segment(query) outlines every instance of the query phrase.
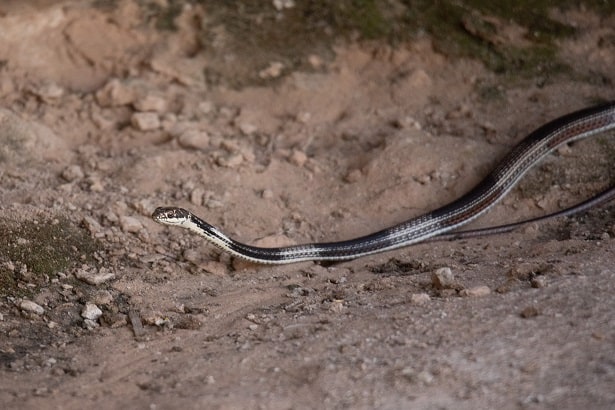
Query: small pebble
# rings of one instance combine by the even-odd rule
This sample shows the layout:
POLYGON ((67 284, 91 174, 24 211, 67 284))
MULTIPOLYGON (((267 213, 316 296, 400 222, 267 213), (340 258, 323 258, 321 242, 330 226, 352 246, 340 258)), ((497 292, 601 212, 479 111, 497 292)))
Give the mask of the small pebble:
POLYGON ((93 299, 94 303, 98 305, 110 305, 113 301, 113 297, 111 293, 107 290, 101 290, 96 292, 93 299))
POLYGON ((217 158, 216 163, 220 166, 230 168, 235 168, 239 166, 243 161, 244 159, 242 154, 238 153, 233 153, 235 154, 229 154, 229 155, 217 158))
POLYGON ((131 103, 135 97, 134 91, 122 83, 117 79, 112 79, 101 89, 96 92, 96 99, 99 105, 104 107, 125 105, 131 103))
POLYGON ((255 133, 258 129, 254 124, 247 122, 242 121, 237 125, 241 132, 245 135, 251 135, 255 133))
POLYGON ((346 175, 345 174, 344 181, 348 183, 353 183, 357 182, 362 179, 362 174, 361 170, 357 169, 352 169, 354 170, 350 170, 346 175))
POLYGON ((190 194, 190 202, 198 206, 202 205, 205 192, 202 188, 194 188, 190 194))
POLYGON ((213 102, 209 101, 201 101, 197 106, 198 111, 203 114, 208 114, 214 110, 215 106, 213 102))
POLYGON ((410 297, 410 303, 414 305, 422 305, 430 301, 430 296, 426 293, 415 293, 417 294, 412 294, 410 297))
POLYGON ((435 270, 432 275, 432 284, 438 289, 442 289, 451 288, 455 287, 454 275, 449 267, 443 267, 435 270))
POLYGON ((205 131, 201 131, 194 129, 187 129, 178 136, 177 141, 182 148, 189 149, 202 150, 208 147, 210 142, 209 135, 205 131))
POLYGON ((185 249, 183 252, 183 256, 185 260, 192 263, 196 265, 198 265, 201 258, 200 257, 200 253, 193 249, 185 249))
POLYGON ((43 86, 33 92, 44 101, 48 103, 52 102, 61 98, 64 94, 64 89, 56 84, 52 83, 43 86))
POLYGON ((425 384, 430 384, 435 380, 434 375, 430 372, 425 370, 420 372, 416 375, 416 380, 425 384))
POLYGON ((262 191, 261 196, 264 199, 272 199, 274 196, 273 191, 269 189, 266 189, 262 191))
POLYGON ((313 54, 312 54, 308 56, 308 62, 313 69, 321 69, 324 64, 324 62, 320 56, 313 54))
POLYGON ((344 308, 344 305, 343 300, 338 300, 336 299, 335 301, 334 299, 329 307, 330 312, 339 313, 343 312, 344 308))
POLYGON ((300 167, 304 166, 308 159, 307 155, 303 152, 299 150, 293 149, 291 154, 289 158, 289 161, 293 164, 300 167))
POLYGON ((34 313, 38 315, 42 315, 44 312, 44 308, 34 302, 27 300, 23 300, 19 305, 20 309, 24 311, 34 313))
POLYGON ((209 273, 210 273, 217 276, 223 276, 227 274, 227 269, 226 265, 220 262, 214 261, 208 261, 200 265, 202 269, 209 273))
POLYGON ((159 117, 156 113, 146 112, 140 113, 134 113, 131 118, 131 123, 134 128, 140 131, 149 131, 159 129, 161 125, 159 117))
POLYGON ((268 66, 268 67, 260 71, 259 72, 259 77, 263 79, 277 78, 281 75, 284 68, 284 64, 280 62, 271 62, 268 66))
POLYGON ((430 76, 424 70, 420 69, 416 69, 407 77, 406 82, 413 88, 421 88, 428 87, 432 84, 432 80, 430 76))
POLYGON ((143 228, 143 226, 139 219, 130 216, 122 215, 119 220, 120 225, 122 230, 129 233, 135 233, 140 232, 143 228))
POLYGON ((61 175, 63 179, 64 179, 69 182, 73 182, 81 179, 84 177, 84 173, 82 169, 79 165, 70 165, 63 170, 61 175))
POLYGON ((530 318, 535 317, 539 315, 539 313, 538 309, 534 306, 529 306, 525 308, 520 312, 520 316, 523 318, 530 318))
POLYGON ((154 112, 161 113, 167 110, 167 103, 165 99, 159 96, 153 95, 146 95, 146 96, 134 102, 133 105, 135 109, 141 112, 154 112))
POLYGON ((86 216, 82 219, 82 223, 85 228, 89 231, 92 236, 96 236, 102 231, 102 227, 101 226, 98 222, 97 220, 90 216, 86 216))
POLYGON ((88 330, 91 330, 98 327, 99 325, 97 321, 90 319, 84 319, 83 323, 84 327, 88 330))
POLYGON ((78 269, 75 273, 76 278, 85 282, 92 285, 99 285, 110 280, 115 278, 115 275, 111 272, 110 272, 103 268, 102 268, 97 272, 90 272, 84 269, 78 269))
POLYGON ((95 321, 102 316, 103 313, 100 308, 96 305, 92 303, 86 303, 84 308, 81 313, 81 316, 85 319, 89 319, 93 321, 95 321))
POLYGON ((537 276, 533 278, 532 278, 530 282, 532 287, 535 288, 543 288, 547 286, 547 281, 545 276, 537 276))
POLYGON ((289 9, 294 7, 295 5, 295 1, 293 0, 273 0, 273 4, 277 11, 281 11, 285 9, 289 9))
POLYGON ((460 294, 461 296, 472 297, 480 297, 485 296, 491 293, 490 287, 482 285, 484 286, 479 286, 465 289, 461 290, 460 294))

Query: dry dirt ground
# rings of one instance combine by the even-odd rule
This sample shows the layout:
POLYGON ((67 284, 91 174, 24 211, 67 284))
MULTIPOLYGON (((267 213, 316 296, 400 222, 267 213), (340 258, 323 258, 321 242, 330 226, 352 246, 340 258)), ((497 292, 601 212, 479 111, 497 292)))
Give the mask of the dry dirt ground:
MULTIPOLYGON (((144 19, 140 3, 128 1, 109 6, 84 2, 0 2, 0 257, 2 280, 0 307, 0 400, 3 408, 273 408, 413 408, 422 409, 531 408, 613 408, 615 402, 615 222, 613 205, 500 236, 424 244, 328 267, 313 263, 273 267, 236 262, 188 232, 155 224, 149 217, 156 205, 179 205, 191 209, 232 236, 265 245, 342 239, 372 232, 437 207, 469 190, 519 139, 548 120, 615 95, 615 18, 577 9, 552 13, 578 30, 575 36, 559 41, 559 57, 572 69, 560 74, 503 79, 473 60, 453 59, 435 51, 428 35, 388 47, 384 42, 339 41, 331 55, 306 55, 306 70, 289 70, 275 61, 260 66, 231 51, 215 61, 193 22, 207 17, 207 10, 187 6, 178 14, 176 31, 162 31, 144 19), (262 81, 239 87, 203 78, 213 61, 249 71, 262 81), (439 288, 431 277, 438 268, 450 268, 454 281, 439 288)), ((533 170, 507 198, 474 226, 517 220, 562 208, 589 196, 613 182, 615 146, 612 133, 561 149, 533 170)), ((225 32, 218 27, 210 41, 224 47, 225 32)), ((508 26, 503 35, 518 36, 518 28, 508 26)))

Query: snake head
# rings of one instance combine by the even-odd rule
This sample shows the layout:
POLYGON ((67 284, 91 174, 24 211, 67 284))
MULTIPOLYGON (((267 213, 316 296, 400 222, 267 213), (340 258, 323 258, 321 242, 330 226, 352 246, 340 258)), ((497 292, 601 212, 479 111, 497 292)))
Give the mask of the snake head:
POLYGON ((173 225, 178 225, 182 224, 186 222, 190 219, 190 212, 182 208, 172 207, 159 207, 152 213, 152 219, 157 222, 162 224, 173 225))

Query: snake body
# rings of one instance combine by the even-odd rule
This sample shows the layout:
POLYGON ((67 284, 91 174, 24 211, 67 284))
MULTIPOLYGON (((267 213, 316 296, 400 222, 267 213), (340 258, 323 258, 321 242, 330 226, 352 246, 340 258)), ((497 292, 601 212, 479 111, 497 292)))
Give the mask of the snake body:
MULTIPOLYGON (((152 217, 156 222, 168 225, 180 226, 196 233, 222 249, 237 257, 258 263, 271 264, 282 264, 313 260, 326 261, 342 261, 391 250, 430 240, 448 237, 452 239, 460 236, 450 232, 473 220, 491 208, 508 193, 524 174, 547 155, 564 144, 615 129, 615 101, 569 113, 546 124, 531 133, 510 151, 493 171, 488 175, 473 189, 453 202, 439 208, 396 225, 365 236, 337 242, 317 243, 271 248, 251 246, 230 238, 217 228, 209 224, 185 209, 176 207, 162 207, 155 210, 152 217)), ((581 205, 559 212, 565 214, 612 198, 615 191, 613 187, 603 193, 601 199, 594 199, 590 205, 581 205)), ((511 230, 520 223, 487 229, 493 231, 498 229, 511 230)))

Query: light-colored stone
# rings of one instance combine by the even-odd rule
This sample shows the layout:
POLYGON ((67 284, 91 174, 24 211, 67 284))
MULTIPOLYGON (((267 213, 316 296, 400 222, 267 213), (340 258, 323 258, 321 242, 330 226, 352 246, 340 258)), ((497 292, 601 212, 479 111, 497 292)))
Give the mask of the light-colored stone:
POLYGON ((207 132, 194 129, 187 129, 180 134, 177 139, 178 144, 183 148, 190 149, 202 150, 208 147, 210 140, 209 136, 207 132))
POLYGON ((88 319, 94 321, 101 317, 103 313, 101 309, 96 305, 92 303, 86 303, 83 310, 82 309, 81 315, 84 319, 88 319))
POLYGON ((96 92, 96 99, 99 105, 103 107, 127 105, 133 102, 135 98, 135 92, 132 88, 128 87, 117 79, 112 79, 102 88, 96 92))
POLYGON ((259 71, 259 77, 263 79, 277 78, 281 75, 284 68, 284 64, 280 62, 271 62, 266 68, 259 71))
POLYGON ((27 312, 34 313, 38 315, 42 315, 45 311, 43 307, 34 302, 27 300, 22 300, 19 305, 19 308, 27 312))
POLYGON ((125 232, 132 233, 136 233, 142 230, 143 226, 139 219, 131 216, 123 215, 119 219, 121 229, 125 232))
POLYGON ((167 103, 165 99, 160 96, 154 95, 149 94, 137 100, 133 104, 134 108, 138 111, 143 112, 153 112, 162 113, 166 111, 167 107, 167 103))
POLYGON ((204 197, 205 192, 202 188, 194 188, 190 194, 190 202, 198 206, 202 206, 204 197))
POLYGON ((435 270, 432 274, 432 284, 438 289, 442 289, 453 288, 455 285, 454 275, 449 267, 443 267, 435 270))
POLYGON ((482 285, 484 286, 478 286, 461 290, 460 294, 461 296, 472 297, 482 297, 490 294, 491 292, 490 288, 487 286, 482 285))
POLYGON ((134 113, 131 117, 131 123, 134 128, 140 131, 149 131, 159 129, 161 125, 159 117, 156 113, 148 112, 140 112, 134 113))
POLYGON ((92 285, 99 285, 110 280, 115 278, 115 276, 112 272, 105 270, 107 269, 102 268, 97 272, 93 272, 82 268, 83 269, 78 269, 75 273, 76 278, 85 282, 92 285))
POLYGON ((308 159, 307 155, 302 151, 295 149, 293 149, 290 155, 289 160, 291 163, 295 165, 300 167, 304 166, 308 159))
POLYGON ((410 296, 410 303, 414 305, 422 305, 427 303, 431 300, 430 296, 426 293, 415 293, 410 296))
POLYGON ((73 182, 81 179, 84 177, 84 173, 82 169, 79 165, 73 164, 75 165, 70 165, 63 170, 61 175, 63 179, 64 179, 69 182, 73 182))
POLYGON ((349 183, 353 183, 357 182, 361 179, 363 175, 360 169, 352 169, 345 175, 344 180, 345 182, 349 183))
POLYGON ((220 262, 214 261, 208 261, 202 264, 201 263, 201 268, 207 272, 217 276, 224 276, 226 275, 228 271, 226 265, 220 262))
POLYGON ((58 85, 54 83, 50 83, 42 86, 35 90, 33 90, 35 94, 42 100, 47 103, 51 103, 56 101, 61 98, 64 94, 64 89, 58 85))
POLYGON ((242 163, 244 159, 242 154, 238 153, 233 153, 228 155, 220 157, 216 160, 217 165, 224 167, 230 168, 234 168, 238 166, 242 163))

